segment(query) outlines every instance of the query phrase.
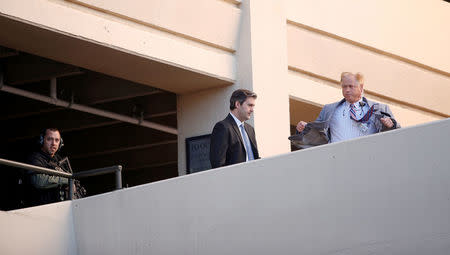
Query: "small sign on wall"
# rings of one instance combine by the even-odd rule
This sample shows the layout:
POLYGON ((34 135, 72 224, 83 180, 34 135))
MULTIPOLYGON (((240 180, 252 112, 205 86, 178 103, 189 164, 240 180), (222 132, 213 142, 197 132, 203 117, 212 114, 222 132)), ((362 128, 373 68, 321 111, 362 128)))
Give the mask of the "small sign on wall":
POLYGON ((210 134, 206 135, 198 136, 194 137, 186 138, 186 152, 187 160, 186 158, 187 166, 187 172, 188 174, 202 171, 206 170, 211 169, 211 166, 209 158, 210 144, 210 134))

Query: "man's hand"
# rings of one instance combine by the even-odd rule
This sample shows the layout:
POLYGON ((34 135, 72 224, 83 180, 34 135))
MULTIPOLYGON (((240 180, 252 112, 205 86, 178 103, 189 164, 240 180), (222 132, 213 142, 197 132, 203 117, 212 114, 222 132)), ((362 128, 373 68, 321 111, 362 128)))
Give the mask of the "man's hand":
POLYGON ((307 124, 306 122, 302 121, 300 121, 297 126, 296 128, 298 132, 302 132, 306 126, 307 124))
POLYGON ((391 118, 387 117, 383 117, 385 118, 381 118, 380 120, 384 126, 386 126, 388 128, 392 128, 394 125, 393 120, 392 122, 391 118))

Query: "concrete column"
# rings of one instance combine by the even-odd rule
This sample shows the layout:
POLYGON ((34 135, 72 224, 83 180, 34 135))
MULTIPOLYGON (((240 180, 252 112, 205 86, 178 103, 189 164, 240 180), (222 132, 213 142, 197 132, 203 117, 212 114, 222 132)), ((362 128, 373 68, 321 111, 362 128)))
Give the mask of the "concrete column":
POLYGON ((286 20, 285 7, 284 0, 273 1, 271 0, 251 0, 243 2, 248 2, 250 6, 249 10, 250 22, 251 63, 252 69, 252 89, 258 94, 258 98, 254 118, 255 128, 258 141, 258 145, 261 157, 266 157, 288 152, 290 151, 290 145, 287 139, 290 133, 289 120, 289 97, 287 87, 287 53, 286 20))
POLYGON ((286 80, 287 74, 286 21, 284 5, 284 1, 258 0, 244 0, 240 6, 241 13, 238 43, 235 55, 236 83, 232 86, 179 95, 177 100, 178 110, 178 163, 179 175, 186 174, 186 162, 185 139, 194 136, 202 135, 211 133, 214 125, 217 121, 224 119, 229 111, 229 98, 234 89, 243 88, 251 90, 258 94, 254 116, 249 122, 255 127, 259 151, 262 158, 283 153, 290 151, 289 141, 286 139, 289 135, 289 99, 286 80))

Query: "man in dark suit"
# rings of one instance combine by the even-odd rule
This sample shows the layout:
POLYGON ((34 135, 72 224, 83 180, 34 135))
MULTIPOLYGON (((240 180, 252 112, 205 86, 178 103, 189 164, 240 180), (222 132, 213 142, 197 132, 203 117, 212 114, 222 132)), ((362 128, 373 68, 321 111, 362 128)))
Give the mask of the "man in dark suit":
POLYGON ((234 91, 230 99, 230 112, 226 118, 215 125, 211 136, 210 153, 210 160, 212 168, 214 168, 259 159, 254 127, 244 122, 250 118, 254 108, 257 95, 251 91, 243 89, 239 89, 234 91))

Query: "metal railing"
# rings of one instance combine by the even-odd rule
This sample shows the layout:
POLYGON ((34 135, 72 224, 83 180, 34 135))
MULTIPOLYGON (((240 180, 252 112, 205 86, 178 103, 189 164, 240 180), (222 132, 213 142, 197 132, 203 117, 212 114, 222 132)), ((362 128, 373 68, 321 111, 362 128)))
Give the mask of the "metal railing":
POLYGON ((46 168, 28 164, 15 161, 8 160, 0 158, 0 164, 28 170, 39 173, 68 178, 69 180, 69 199, 72 200, 73 196, 73 189, 74 179, 78 179, 87 177, 101 175, 115 172, 116 191, 122 188, 122 166, 118 165, 107 167, 89 170, 84 171, 75 173, 70 173, 62 172, 51 169, 46 168))
POLYGON ((122 187, 122 174, 121 176, 122 166, 120 165, 116 165, 114 166, 106 167, 83 171, 81 172, 73 173, 73 178, 69 179, 70 184, 69 189, 69 191, 72 196, 73 194, 73 190, 71 192, 70 190, 73 189, 73 183, 73 179, 78 179, 88 177, 101 175, 115 172, 115 178, 116 190, 121 189, 122 187))

